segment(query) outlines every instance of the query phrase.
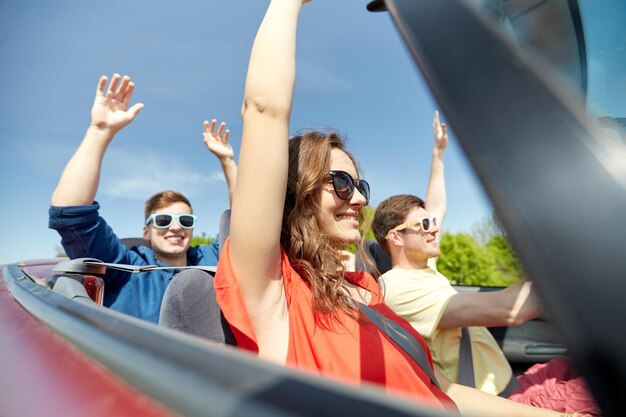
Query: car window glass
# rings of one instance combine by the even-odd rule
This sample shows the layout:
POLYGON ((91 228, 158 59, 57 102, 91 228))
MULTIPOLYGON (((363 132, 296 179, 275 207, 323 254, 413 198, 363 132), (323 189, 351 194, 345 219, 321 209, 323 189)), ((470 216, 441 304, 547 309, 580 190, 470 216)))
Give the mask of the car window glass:
POLYGON ((626 69, 626 28, 623 24, 626 19, 626 4, 621 0, 582 0, 578 1, 564 0, 467 0, 488 19, 493 22, 506 37, 524 53, 537 61, 540 66, 549 67, 561 75, 560 84, 567 94, 576 94, 597 123, 613 141, 622 144, 626 143, 626 69))

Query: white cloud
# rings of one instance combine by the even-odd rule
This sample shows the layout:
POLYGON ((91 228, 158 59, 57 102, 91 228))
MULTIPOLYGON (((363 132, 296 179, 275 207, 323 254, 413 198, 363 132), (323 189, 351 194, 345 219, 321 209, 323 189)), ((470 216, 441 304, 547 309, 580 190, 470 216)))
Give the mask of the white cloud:
POLYGON ((328 67, 309 61, 307 62, 298 63, 298 80, 297 84, 304 92, 317 92, 325 95, 333 92, 350 90, 354 87, 349 81, 341 78, 337 75, 331 72, 328 67))
POLYGON ((214 184, 226 182, 222 171, 216 171, 205 174, 200 174, 191 166, 185 164, 171 157, 167 157, 146 153, 139 155, 134 155, 128 151, 115 149, 108 152, 107 161, 112 161, 103 167, 101 193, 107 196, 145 200, 149 196, 157 192, 168 189, 173 189, 181 192, 190 198, 200 195, 214 184))

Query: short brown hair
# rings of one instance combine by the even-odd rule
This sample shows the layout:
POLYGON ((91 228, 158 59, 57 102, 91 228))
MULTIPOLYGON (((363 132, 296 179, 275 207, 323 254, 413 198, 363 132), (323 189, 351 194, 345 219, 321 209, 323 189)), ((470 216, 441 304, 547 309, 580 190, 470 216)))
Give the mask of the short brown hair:
POLYGON ((376 209, 375 215, 372 221, 371 228, 378 242, 387 253, 391 253, 389 247, 386 237, 390 230, 404 222, 410 211, 414 208, 425 208, 425 202, 420 198, 413 195, 404 194, 390 197, 380 203, 376 209))
POLYGON ((182 194, 176 191, 171 190, 167 190, 158 193, 154 195, 147 200, 145 204, 144 214, 146 219, 156 210, 174 203, 180 202, 184 203, 190 207, 193 213, 192 207, 188 199, 182 194))

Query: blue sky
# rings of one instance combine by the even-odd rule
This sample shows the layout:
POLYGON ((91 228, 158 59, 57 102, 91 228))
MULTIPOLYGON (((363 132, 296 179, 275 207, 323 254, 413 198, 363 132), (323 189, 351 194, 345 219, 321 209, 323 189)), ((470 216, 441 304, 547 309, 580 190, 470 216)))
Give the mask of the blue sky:
MULTIPOLYGON (((236 153, 241 131, 240 110, 249 50, 268 2, 244 0, 176 2, 157 0, 91 2, 68 0, 61 2, 0 0, 0 193, 0 226, 4 233, 0 245, 0 263, 54 256, 60 238, 47 227, 47 212, 52 191, 67 160, 79 144, 90 121, 90 110, 99 75, 130 74, 137 85, 134 100, 146 106, 133 123, 117 135, 105 157, 97 200, 102 204, 101 213, 120 237, 140 236, 143 219, 143 203, 151 194, 166 189, 177 189, 189 197, 199 218, 196 232, 217 233, 219 215, 228 205, 226 185, 218 163, 202 144, 202 120, 213 118, 227 122, 236 153)), ((292 131, 307 127, 333 127, 346 134, 372 188, 373 205, 391 195, 401 193, 425 194, 432 146, 432 116, 436 106, 395 31, 387 14, 371 14, 365 10, 366 1, 318 0, 303 9, 298 40, 298 75, 292 119, 292 131)), ((445 160, 449 202, 446 229, 471 231, 476 222, 491 214, 491 208, 467 163, 453 135, 445 160)))

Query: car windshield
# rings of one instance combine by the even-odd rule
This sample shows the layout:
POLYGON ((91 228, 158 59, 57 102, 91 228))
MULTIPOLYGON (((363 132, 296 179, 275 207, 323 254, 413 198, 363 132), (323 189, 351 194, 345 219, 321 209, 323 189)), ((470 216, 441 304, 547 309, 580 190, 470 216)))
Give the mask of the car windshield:
POLYGON ((580 3, 582 22, 585 34, 587 53, 588 83, 587 106, 590 111, 600 118, 601 126, 607 127, 620 134, 621 143, 626 143, 626 103, 624 97, 626 82, 626 31, 623 24, 626 20, 626 5, 623 1, 611 0, 599 2, 586 0, 580 3))
POLYGON ((626 4, 621 0, 582 0, 578 2, 566 0, 469 0, 483 15, 494 21, 504 34, 530 58, 539 61, 539 65, 548 66, 560 73, 561 79, 557 83, 571 94, 578 94, 592 117, 616 141, 626 144, 626 102, 624 98, 626 79, 626 31, 623 24, 626 20, 626 4))

